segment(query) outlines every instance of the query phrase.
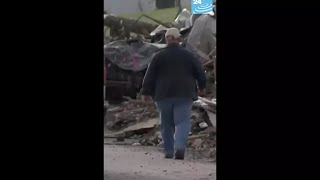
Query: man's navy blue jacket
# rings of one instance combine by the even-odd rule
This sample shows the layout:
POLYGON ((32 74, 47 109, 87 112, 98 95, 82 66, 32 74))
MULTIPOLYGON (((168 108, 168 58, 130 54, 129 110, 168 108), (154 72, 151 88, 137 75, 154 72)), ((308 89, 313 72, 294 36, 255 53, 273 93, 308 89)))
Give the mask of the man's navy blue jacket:
POLYGON ((155 101, 173 97, 177 97, 192 98, 193 100, 197 100, 197 82, 200 90, 205 89, 206 83, 206 77, 204 71, 200 62, 191 52, 181 47, 177 44, 169 44, 167 47, 155 53, 149 65, 145 76, 143 81, 142 90, 142 95, 147 95, 152 96, 155 101))

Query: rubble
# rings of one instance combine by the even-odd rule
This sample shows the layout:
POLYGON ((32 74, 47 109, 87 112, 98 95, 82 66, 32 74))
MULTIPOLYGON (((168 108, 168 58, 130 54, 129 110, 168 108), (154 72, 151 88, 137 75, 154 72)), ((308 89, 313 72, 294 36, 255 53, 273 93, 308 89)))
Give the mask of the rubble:
MULTIPOLYGON (((173 26, 179 29, 186 28, 190 27, 191 25, 190 19, 191 15, 191 14, 187 9, 183 9, 179 14, 175 20, 172 24, 171 26, 173 26)), ((150 35, 153 36, 160 32, 164 30, 167 30, 170 26, 169 27, 166 25, 162 23, 158 23, 161 24, 151 32, 150 35)))
POLYGON ((136 33, 137 34, 141 34, 147 36, 158 26, 144 22, 138 21, 140 22, 138 22, 134 20, 116 16, 112 15, 108 14, 110 15, 104 15, 104 25, 110 27, 110 36, 114 37, 118 37, 120 39, 129 38, 130 36, 130 32, 136 33))
POLYGON ((206 155, 211 158, 215 158, 216 154, 216 136, 215 136, 208 134, 202 134, 202 136, 198 136, 194 137, 193 136, 189 137, 189 146, 194 149, 199 151, 203 151, 207 153, 206 155))
POLYGON ((132 146, 141 146, 141 144, 139 143, 133 143, 132 146))
POLYGON ((157 119, 153 118, 155 119, 150 119, 144 122, 139 122, 124 129, 116 132, 115 133, 111 133, 106 136, 107 137, 116 137, 120 136, 125 137, 129 137, 135 134, 140 134, 146 132, 147 132, 147 130, 154 128, 157 124, 158 123, 158 119, 157 119))
POLYGON ((105 44, 104 49, 105 62, 107 65, 107 71, 108 73, 106 93, 109 96, 120 98, 124 95, 134 97, 134 94, 138 92, 141 87, 142 81, 148 65, 154 52, 166 47, 164 35, 168 27, 177 27, 185 41, 180 45, 192 51, 193 51, 203 63, 203 67, 206 73, 207 79, 207 92, 210 99, 216 97, 215 74, 215 53, 216 55, 215 40, 210 41, 215 38, 215 26, 206 26, 206 30, 199 26, 205 23, 207 21, 215 25, 215 18, 207 17, 207 15, 201 15, 196 21, 200 23, 192 23, 192 19, 193 15, 186 9, 183 9, 173 23, 164 23, 156 19, 143 14, 137 20, 128 19, 108 14, 104 15, 105 26, 109 28, 111 38, 116 37, 114 40, 106 40, 107 44, 105 44), (146 17, 161 25, 160 26, 139 21, 141 17, 146 17), (199 44, 197 44, 200 38, 204 34, 208 34, 208 43, 203 42, 199 44), (136 38, 130 33, 140 34, 136 38))
POLYGON ((109 60, 112 63, 116 65, 120 68, 124 70, 135 72, 139 72, 145 70, 147 67, 150 61, 153 54, 154 53, 162 48, 166 47, 166 45, 164 44, 158 44, 145 42, 142 40, 136 39, 133 39, 129 40, 120 40, 109 43, 104 46, 104 54, 105 58, 109 60))
POLYGON ((216 115, 213 113, 209 111, 205 111, 208 113, 209 119, 211 123, 215 128, 216 126, 216 115))
POLYGON ((206 99, 207 98, 198 97, 198 100, 193 102, 193 105, 197 107, 202 108, 208 111, 213 112, 215 113, 216 111, 216 105, 215 101, 206 99))
POLYGON ((199 124, 200 128, 207 128, 208 126, 208 124, 204 122, 203 122, 199 124))
MULTIPOLYGON (((145 104, 139 97, 136 99, 132 99, 128 97, 124 97, 127 101, 109 109, 108 110, 109 117, 113 117, 107 122, 107 129, 104 136, 106 138, 126 138, 134 140, 133 146, 139 145, 146 146, 162 146, 162 139, 160 131, 160 122, 158 113, 154 104, 145 104)), ((192 110, 191 121, 192 126, 189 138, 189 147, 198 150, 205 151, 209 157, 214 157, 215 155, 216 118, 213 108, 216 104, 214 100, 199 97, 199 100, 195 102, 192 110)))

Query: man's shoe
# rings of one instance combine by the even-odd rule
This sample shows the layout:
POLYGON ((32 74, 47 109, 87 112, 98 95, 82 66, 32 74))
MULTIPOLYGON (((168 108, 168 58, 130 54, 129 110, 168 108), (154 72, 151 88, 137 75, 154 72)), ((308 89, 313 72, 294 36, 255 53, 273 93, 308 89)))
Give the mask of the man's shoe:
POLYGON ((175 159, 180 160, 184 160, 185 151, 183 150, 177 150, 175 154, 175 159))
POLYGON ((173 155, 165 155, 164 159, 165 158, 168 159, 172 159, 173 157, 173 155))

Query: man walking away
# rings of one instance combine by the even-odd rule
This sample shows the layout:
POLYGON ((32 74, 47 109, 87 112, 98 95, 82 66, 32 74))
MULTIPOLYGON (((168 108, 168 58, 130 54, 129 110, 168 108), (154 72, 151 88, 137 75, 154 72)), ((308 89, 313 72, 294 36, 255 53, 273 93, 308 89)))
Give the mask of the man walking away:
POLYGON ((167 47, 155 53, 150 63, 143 81, 142 90, 143 100, 150 103, 153 97, 160 115, 160 119, 161 133, 163 141, 165 158, 173 158, 175 154, 175 159, 184 159, 185 150, 187 145, 189 133, 191 128, 191 124, 190 119, 193 100, 197 100, 197 82, 199 89, 199 95, 203 95, 205 91, 206 81, 206 77, 200 62, 191 52, 179 46, 179 44, 182 40, 179 30, 175 28, 169 28, 165 35, 167 47))

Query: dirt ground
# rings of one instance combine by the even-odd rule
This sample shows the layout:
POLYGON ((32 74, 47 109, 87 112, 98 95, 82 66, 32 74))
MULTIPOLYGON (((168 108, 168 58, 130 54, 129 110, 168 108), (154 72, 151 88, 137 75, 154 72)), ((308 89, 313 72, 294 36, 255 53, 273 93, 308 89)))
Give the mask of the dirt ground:
POLYGON ((164 159, 160 148, 155 147, 116 145, 104 145, 104 180, 125 180, 129 179, 150 180, 198 180, 216 180, 216 164, 207 159, 200 159, 194 151, 187 151, 186 158, 185 160, 164 159))

